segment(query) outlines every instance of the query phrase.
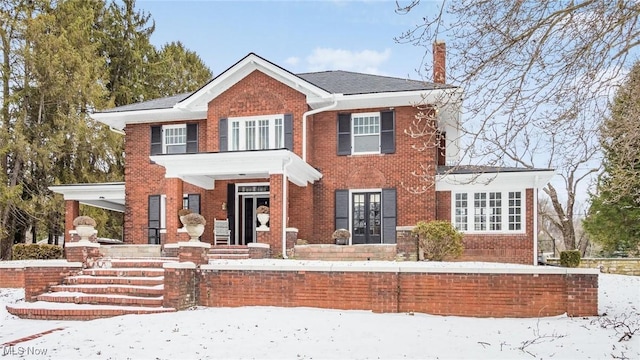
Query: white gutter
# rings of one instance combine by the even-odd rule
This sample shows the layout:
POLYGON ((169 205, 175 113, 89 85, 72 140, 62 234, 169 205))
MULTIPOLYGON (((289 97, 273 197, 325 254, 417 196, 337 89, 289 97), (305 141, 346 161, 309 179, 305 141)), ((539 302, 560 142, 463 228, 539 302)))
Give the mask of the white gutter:
POLYGON ((122 135, 126 135, 127 134, 123 131, 118 129, 112 128, 114 127, 109 126, 109 130, 110 130, 115 133, 122 135))
POLYGON ((287 205, 288 199, 287 186, 288 181, 287 176, 287 169, 293 161, 293 157, 289 157, 288 161, 283 165, 283 179, 282 177, 283 185, 283 189, 282 203, 283 201, 282 210, 282 253, 283 259, 287 259, 286 246, 287 231, 286 233, 287 226, 287 221, 288 213, 287 215, 288 203, 287 205))
POLYGON ((306 157, 307 149, 307 117, 315 114, 329 110, 338 106, 338 101, 335 95, 333 95, 333 103, 327 106, 305 112, 303 115, 302 124, 302 160, 307 162, 307 155, 306 157))

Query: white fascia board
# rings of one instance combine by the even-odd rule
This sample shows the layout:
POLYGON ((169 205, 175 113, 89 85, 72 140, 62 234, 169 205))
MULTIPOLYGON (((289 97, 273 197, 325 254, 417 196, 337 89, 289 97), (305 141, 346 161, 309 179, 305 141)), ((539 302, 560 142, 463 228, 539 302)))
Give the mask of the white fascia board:
POLYGON ((88 205, 90 206, 118 212, 123 213, 125 212, 125 205, 108 201, 96 200, 88 200, 86 201, 79 201, 79 203, 88 205))
POLYGON ((187 111, 174 108, 168 108, 164 109, 142 110, 101 113, 96 113, 90 114, 90 118, 107 125, 114 129, 123 130, 129 124, 137 124, 163 122, 195 120, 205 120, 207 116, 207 111, 200 109, 192 111, 187 111))
POLYGON ((499 190, 519 190, 527 188, 540 188, 545 186, 556 173, 551 170, 545 170, 543 171, 500 172, 488 173, 462 174, 452 174, 438 175, 436 178, 436 191, 464 191, 481 190, 485 191, 494 189, 499 190))
POLYGON ((323 98, 332 96, 331 94, 324 90, 281 68, 265 60, 254 54, 250 54, 242 60, 211 81, 195 93, 182 101, 175 106, 176 109, 194 109, 201 108, 254 71, 258 70, 280 82, 304 94, 309 98, 314 98, 318 97, 323 98))
POLYGON ((65 200, 98 200, 121 201, 124 205, 125 191, 125 187, 124 183, 120 183, 104 184, 99 183, 95 184, 76 184, 66 185, 50 186, 49 189, 55 193, 62 194, 65 200))
MULTIPOLYGON (((386 92, 380 93, 345 95, 340 94, 335 97, 339 104, 331 110, 344 110, 368 108, 411 106, 426 104, 434 104, 442 107, 447 106, 451 106, 451 104, 459 105, 461 103, 463 92, 461 88, 451 88, 447 89, 440 89, 412 91, 386 92)), ((329 100, 325 98, 324 102, 317 102, 319 108, 321 104, 326 104, 329 100)), ((317 104, 310 104, 312 107, 317 104)))

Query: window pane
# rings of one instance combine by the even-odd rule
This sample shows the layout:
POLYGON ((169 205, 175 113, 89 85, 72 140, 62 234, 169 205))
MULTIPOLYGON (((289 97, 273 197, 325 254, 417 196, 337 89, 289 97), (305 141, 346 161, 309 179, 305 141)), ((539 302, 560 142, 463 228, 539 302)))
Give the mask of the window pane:
POLYGON ((258 121, 259 131, 259 140, 258 149, 269 149, 269 120, 260 120, 258 121))
POLYGON ((354 235, 365 235, 366 228, 365 209, 365 194, 353 194, 353 231, 354 235))
POLYGON ((521 196, 522 196, 521 192, 509 192, 508 197, 509 207, 508 212, 509 210, 508 222, 509 230, 522 230, 522 207, 521 203, 522 199, 521 196))
POLYGON ((165 153, 170 154, 182 153, 186 153, 186 126, 174 127, 164 127, 164 135, 165 153))
POLYGON ((256 148, 256 131, 255 127, 256 127, 255 121, 251 120, 253 121, 246 121, 245 126, 245 150, 252 150, 256 148))
POLYGON ((369 194, 369 200, 370 204, 369 213, 370 211, 369 218, 369 231, 370 235, 381 235, 381 210, 380 212, 381 195, 379 192, 374 194, 369 194))
POLYGON ((487 195, 486 193, 474 193, 474 230, 479 231, 483 231, 487 229, 487 203, 486 199, 487 195))
POLYGON ((283 120, 282 118, 279 118, 275 119, 275 148, 277 149, 284 148, 284 137, 283 120))
POLYGON ((379 135, 368 135, 366 136, 362 136, 354 137, 354 152, 379 152, 379 135))
POLYGON ((456 193, 455 196, 455 227, 459 230, 464 231, 468 230, 467 215, 468 210, 467 207, 467 193, 456 193))
POLYGON ((502 211, 501 192, 490 192, 489 195, 489 230, 497 231, 501 231, 502 219, 501 215, 502 211))
POLYGON ((240 123, 237 121, 233 121, 231 125, 231 150, 240 150, 240 123))

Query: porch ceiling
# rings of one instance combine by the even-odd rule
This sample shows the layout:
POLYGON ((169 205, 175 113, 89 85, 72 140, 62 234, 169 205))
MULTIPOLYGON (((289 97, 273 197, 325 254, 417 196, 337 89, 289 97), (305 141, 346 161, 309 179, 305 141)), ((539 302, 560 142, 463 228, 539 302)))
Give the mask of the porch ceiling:
POLYGON ((213 153, 179 154, 170 154, 150 156, 151 161, 164 167, 166 171, 165 178, 179 178, 188 183, 210 190, 215 187, 215 180, 223 180, 268 178, 273 174, 284 174, 293 183, 302 187, 313 183, 321 178, 322 174, 299 157, 294 153, 283 149, 278 150, 240 151, 213 153))
POLYGON ((80 203, 109 210, 125 213, 125 182, 115 182, 113 183, 75 184, 62 185, 54 186, 48 188, 55 193, 62 194, 65 200, 74 200, 80 203))

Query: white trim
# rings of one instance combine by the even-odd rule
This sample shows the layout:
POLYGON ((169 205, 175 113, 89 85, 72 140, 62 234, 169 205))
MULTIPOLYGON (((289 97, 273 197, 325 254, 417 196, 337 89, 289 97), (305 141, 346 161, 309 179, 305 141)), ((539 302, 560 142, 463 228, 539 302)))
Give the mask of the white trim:
POLYGON ((115 183, 76 184, 50 186, 49 189, 55 193, 62 194, 64 200, 77 201, 82 204, 119 212, 125 213, 125 184, 120 182, 115 183))
MULTIPOLYGON (((239 212, 240 202, 240 198, 244 196, 250 196, 251 198, 262 197, 266 196, 266 197, 270 198, 270 182, 250 182, 246 183, 235 183, 235 196, 234 203, 235 201, 234 212, 234 232, 234 238, 233 240, 236 245, 240 245, 240 231, 242 219, 239 212), (240 193, 238 189, 243 186, 269 186, 269 191, 247 192, 240 193)), ((244 218, 244 211, 242 215, 244 218)))
MULTIPOLYGON (((526 200, 526 189, 522 189, 514 190, 510 189, 505 191, 497 190, 485 190, 451 191, 451 207, 451 222, 454 227, 456 226, 456 207, 455 200, 456 194, 467 194, 467 230, 459 230, 463 233, 468 234, 502 234, 507 235, 520 234, 526 234, 527 205, 526 200), (476 193, 489 193, 493 192, 501 193, 501 230, 489 230, 489 220, 491 215, 487 212, 486 216, 486 230, 475 230, 475 206, 474 202, 476 193), (521 226, 521 230, 509 230, 509 192, 519 192, 521 195, 521 204, 520 208, 521 226)), ((489 195, 485 200, 487 204, 486 208, 489 208, 489 195)))
POLYGON ((502 190, 519 190, 523 188, 540 188, 545 186, 556 173, 552 170, 542 170, 540 171, 524 171, 480 173, 458 174, 445 174, 436 176, 436 191, 468 191, 477 190, 481 191, 502 190))
POLYGON ((533 191, 533 249, 533 265, 538 265, 538 222, 537 224, 538 218, 538 190, 536 187, 533 191))
POLYGON ((278 150, 244 151, 236 151, 216 153, 176 154, 150 156, 150 160, 161 166, 165 167, 165 178, 179 178, 187 182, 208 190, 213 189, 215 180, 264 179, 268 179, 270 174, 280 174, 284 171, 283 167, 289 159, 293 159, 287 169, 286 178, 295 184, 302 187, 319 180, 323 175, 310 165, 300 159, 296 154, 284 149, 278 150))

